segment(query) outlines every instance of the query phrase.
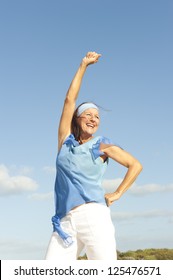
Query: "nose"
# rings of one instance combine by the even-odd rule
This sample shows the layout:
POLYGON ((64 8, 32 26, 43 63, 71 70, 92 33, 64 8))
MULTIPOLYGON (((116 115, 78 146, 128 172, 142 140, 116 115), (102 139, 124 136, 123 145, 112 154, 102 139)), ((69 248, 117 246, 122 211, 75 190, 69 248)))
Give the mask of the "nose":
POLYGON ((92 123, 96 121, 98 119, 94 116, 92 114, 89 118, 89 119, 92 123))

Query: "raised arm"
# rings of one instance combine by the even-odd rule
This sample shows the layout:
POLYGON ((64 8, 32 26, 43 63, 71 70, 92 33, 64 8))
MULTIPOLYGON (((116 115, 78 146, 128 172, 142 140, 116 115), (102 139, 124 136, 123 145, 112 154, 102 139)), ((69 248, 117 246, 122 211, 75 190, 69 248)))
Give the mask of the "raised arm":
POLYGON ((60 149, 65 139, 71 132, 71 123, 76 104, 76 102, 81 85, 82 81, 84 75, 88 65, 96 63, 101 55, 96 53, 97 52, 88 52, 84 58, 83 58, 79 67, 71 83, 66 95, 63 108, 58 131, 58 149, 60 149))
POLYGON ((127 152, 116 146, 111 146, 103 150, 106 156, 111 158, 122 165, 128 168, 128 169, 125 176, 123 180, 116 190, 112 193, 107 193, 105 196, 106 202, 107 200, 107 205, 110 206, 114 201, 119 199, 123 194, 123 193, 127 191, 142 170, 142 166, 140 162, 130 154, 127 152))

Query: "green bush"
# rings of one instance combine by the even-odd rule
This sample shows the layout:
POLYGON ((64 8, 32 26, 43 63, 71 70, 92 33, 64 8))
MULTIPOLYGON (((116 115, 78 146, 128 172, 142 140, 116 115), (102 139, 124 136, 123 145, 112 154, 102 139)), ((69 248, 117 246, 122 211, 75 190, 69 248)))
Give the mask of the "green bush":
MULTIPOLYGON (((118 260, 173 260, 173 249, 156 249, 150 248, 152 249, 146 249, 142 250, 140 249, 135 251, 131 251, 123 252, 117 251, 117 256, 118 260)), ((80 257, 79 256, 78 260, 87 260, 87 256, 85 255, 80 257)))
POLYGON ((120 260, 126 259, 145 260, 173 260, 173 249, 147 249, 143 250, 129 251, 123 253, 119 253, 118 258, 120 260))

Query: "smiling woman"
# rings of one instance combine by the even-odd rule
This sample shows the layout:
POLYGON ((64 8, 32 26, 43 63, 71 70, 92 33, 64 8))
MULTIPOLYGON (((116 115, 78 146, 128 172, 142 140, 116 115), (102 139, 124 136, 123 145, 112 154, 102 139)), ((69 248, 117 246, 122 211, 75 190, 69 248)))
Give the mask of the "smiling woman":
POLYGON ((77 139, 80 144, 81 144, 92 138, 92 136, 97 130, 99 126, 100 120, 99 114, 99 110, 97 106, 95 104, 86 102, 78 106, 74 113, 72 121, 71 129, 73 134, 74 134, 75 139, 77 139))
POLYGON ((131 155, 115 145, 108 139, 102 136, 94 136, 100 124, 99 109, 95 104, 90 102, 82 103, 79 107, 75 109, 77 99, 84 74, 88 66, 97 62, 101 55, 94 52, 89 52, 83 59, 71 83, 66 96, 58 130, 58 151, 56 165, 57 171, 55 185, 55 214, 52 218, 53 228, 53 233, 46 254, 46 259, 53 260, 76 260, 84 247, 89 260, 116 260, 116 245, 114 233, 114 227, 111 219, 109 206, 120 197, 132 184, 142 169, 141 164, 131 155), (109 157, 128 168, 128 170, 123 180, 118 187, 113 193, 105 193, 102 187, 103 176, 107 167, 109 157))

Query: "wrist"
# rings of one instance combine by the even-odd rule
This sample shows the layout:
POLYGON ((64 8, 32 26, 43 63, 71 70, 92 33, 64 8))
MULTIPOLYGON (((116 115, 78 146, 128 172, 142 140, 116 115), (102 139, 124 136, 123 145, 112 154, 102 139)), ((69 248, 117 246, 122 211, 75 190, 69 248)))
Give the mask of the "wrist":
POLYGON ((120 197, 122 197, 120 196, 124 193, 123 192, 122 190, 116 190, 114 193, 120 197))
POLYGON ((85 59, 82 60, 80 65, 81 69, 86 70, 87 66, 88 66, 84 60, 85 59))

